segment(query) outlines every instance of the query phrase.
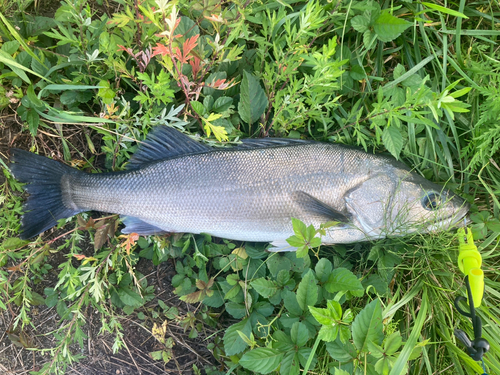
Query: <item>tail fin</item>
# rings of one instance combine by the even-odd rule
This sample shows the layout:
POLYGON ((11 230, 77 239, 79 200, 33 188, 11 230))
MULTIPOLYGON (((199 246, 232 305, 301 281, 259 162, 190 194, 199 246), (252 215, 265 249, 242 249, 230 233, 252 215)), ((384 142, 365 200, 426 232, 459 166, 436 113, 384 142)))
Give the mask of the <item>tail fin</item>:
POLYGON ((25 239, 33 237, 46 230, 56 225, 59 219, 70 217, 82 211, 73 208, 65 207, 63 199, 63 193, 61 187, 61 179, 63 175, 79 173, 77 170, 51 159, 19 149, 11 149, 11 163, 9 167, 12 173, 17 180, 23 183, 27 183, 24 188, 30 195, 27 201, 24 205, 24 214, 21 220, 21 231, 20 238, 25 239))

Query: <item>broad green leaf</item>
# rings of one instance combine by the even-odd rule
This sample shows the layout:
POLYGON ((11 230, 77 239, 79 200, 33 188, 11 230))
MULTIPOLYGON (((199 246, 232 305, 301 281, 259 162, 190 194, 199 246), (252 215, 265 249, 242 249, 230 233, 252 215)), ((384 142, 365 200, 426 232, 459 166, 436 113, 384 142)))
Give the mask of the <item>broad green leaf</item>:
POLYGON ((380 346, 384 337, 382 319, 382 311, 380 301, 376 299, 366 306, 356 317, 352 325, 352 334, 354 343, 359 351, 367 351, 367 342, 371 341, 380 346))
POLYGON ((320 331, 318 333, 318 338, 326 342, 332 342, 336 340, 339 335, 340 327, 339 323, 334 325, 327 326, 327 325, 321 327, 320 331))
POLYGON ((342 308, 339 302, 334 300, 331 300, 327 301, 327 307, 330 312, 335 319, 340 320, 342 317, 342 308))
POLYGON ((118 289, 118 294, 120 298, 121 301, 126 305, 133 307, 141 307, 144 302, 143 298, 137 293, 134 291, 126 287, 118 289))
POLYGON ((267 374, 275 370, 279 366, 281 361, 283 357, 283 353, 275 349, 262 347, 264 348, 257 348, 253 350, 246 352, 239 361, 239 364, 250 371, 254 371, 261 374, 267 374))
POLYGON ((355 348, 351 342, 342 343, 339 338, 333 342, 326 343, 326 348, 331 357, 336 360, 342 363, 348 362, 357 357, 357 353, 355 348))
POLYGON ((275 277, 280 270, 290 271, 292 267, 292 262, 286 257, 282 256, 277 253, 275 253, 267 259, 266 263, 269 270, 272 276, 275 277))
POLYGON ((305 345, 309 338, 308 329, 303 323, 297 322, 292 325, 292 327, 290 333, 291 338, 294 344, 295 344, 299 347, 301 347, 305 345))
POLYGON ((252 124, 257 121, 264 112, 268 104, 268 100, 258 80, 250 73, 243 71, 243 79, 241 83, 240 96, 240 101, 238 105, 238 111, 242 120, 249 124, 252 124))
POLYGON ((230 326, 226 331, 223 338, 224 345, 224 349, 227 356, 235 355, 243 351, 247 346, 247 345, 241 338, 237 331, 241 331, 243 333, 248 337, 250 336, 252 329, 251 325, 247 317, 241 321, 237 323, 230 326))
POLYGON ((232 104, 233 100, 233 98, 227 97, 221 97, 215 100, 212 110, 215 112, 221 113, 229 109, 232 104))
POLYGON ((312 270, 309 270, 303 278, 299 285, 297 292, 297 301, 302 310, 306 311, 308 306, 314 306, 317 301, 318 295, 316 280, 312 270))
POLYGON ((306 239, 307 226, 300 220, 295 218, 292 218, 292 222, 293 230, 295 234, 295 236, 299 238, 300 239, 306 239))
POLYGON ((402 344, 402 339, 399 331, 395 332, 394 332, 385 338, 384 345, 385 351, 387 355, 392 355, 396 353, 398 351, 402 344))
POLYGON ((299 375, 300 373, 300 366, 299 364, 300 360, 297 352, 293 350, 286 353, 281 361, 280 372, 281 375, 299 375))
POLYGON ((28 243, 30 242, 26 240, 21 240, 20 238, 16 237, 6 238, 2 243, 2 248, 4 249, 8 249, 10 250, 19 248, 23 246, 28 243))
POLYGON ((284 270, 280 270, 277 275, 276 277, 276 281, 279 286, 285 286, 290 280, 290 275, 289 271, 284 270))
POLYGON ((335 268, 329 276, 327 283, 325 284, 325 288, 328 292, 332 293, 342 291, 360 291, 364 289, 361 283, 357 277, 350 271, 345 268, 335 268))
POLYGON ((203 104, 197 101, 191 101, 190 104, 191 106, 194 110, 199 116, 205 116, 207 112, 203 104))
POLYGON ((333 266, 331 262, 326 258, 321 258, 316 265, 315 268, 316 275, 320 282, 326 282, 333 269, 333 266))
POLYGON ((368 30, 370 23, 370 19, 364 15, 360 15, 353 17, 351 20, 351 26, 357 31, 361 33, 363 33, 368 30))
POLYGON ((289 311, 288 312, 292 314, 297 316, 301 315, 303 311, 299 305, 297 301, 297 297, 296 294, 286 289, 282 291, 282 295, 285 308, 289 311))
POLYGON ((236 319, 240 319, 246 316, 246 309, 244 305, 230 301, 225 304, 226 310, 230 315, 236 319))
POLYGON ((389 42, 397 38, 405 30, 413 24, 400 18, 394 16, 389 13, 389 11, 383 11, 376 20, 374 24, 374 30, 377 35, 378 39, 383 42, 389 42))
POLYGON ((324 325, 328 325, 335 324, 337 319, 333 316, 332 312, 328 309, 321 308, 317 308, 312 306, 309 306, 309 310, 314 318, 321 324, 324 325))
POLYGON ((268 280, 264 278, 260 278, 250 282, 250 284, 262 297, 267 298, 268 298, 273 295, 277 292, 278 288, 275 282, 273 281, 268 280))
POLYGON ((391 154, 397 159, 399 159, 399 156, 403 148, 403 138, 401 132, 398 127, 394 126, 388 126, 384 128, 382 136, 382 140, 384 145, 391 154))

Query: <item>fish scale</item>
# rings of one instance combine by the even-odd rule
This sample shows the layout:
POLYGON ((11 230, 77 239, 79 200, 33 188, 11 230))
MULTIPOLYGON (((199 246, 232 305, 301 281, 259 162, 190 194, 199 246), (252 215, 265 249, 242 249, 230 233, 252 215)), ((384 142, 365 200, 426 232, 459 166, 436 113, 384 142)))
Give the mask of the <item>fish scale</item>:
POLYGON ((19 150, 13 150, 11 169, 15 177, 30 184, 26 188, 31 195, 26 205, 26 212, 22 219, 24 237, 35 235, 53 226, 58 218, 71 216, 79 212, 93 210, 124 215, 125 233, 147 234, 169 232, 207 233, 215 236, 234 240, 272 242, 276 250, 290 249, 285 239, 294 234, 290 218, 295 218, 318 227, 326 222, 337 221, 338 225, 328 228, 322 243, 347 243, 437 229, 445 229, 459 220, 467 213, 468 206, 463 199, 411 171, 403 164, 389 157, 370 154, 358 149, 337 144, 283 139, 245 140, 240 147, 213 149, 206 146, 171 128, 163 126, 153 130, 130 161, 128 171, 94 174, 81 172, 49 159, 19 150), (429 205, 430 197, 441 201, 434 207, 429 205), (43 166, 35 170, 33 163, 43 166))

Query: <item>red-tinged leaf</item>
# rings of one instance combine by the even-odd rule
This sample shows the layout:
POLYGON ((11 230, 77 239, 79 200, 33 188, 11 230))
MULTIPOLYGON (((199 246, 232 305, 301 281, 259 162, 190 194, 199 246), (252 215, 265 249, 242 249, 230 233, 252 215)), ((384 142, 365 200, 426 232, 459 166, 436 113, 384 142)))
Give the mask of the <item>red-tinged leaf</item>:
POLYGON ((186 63, 189 59, 193 57, 194 56, 189 56, 190 52, 197 46, 197 41, 199 37, 199 33, 190 38, 185 41, 183 45, 183 62, 186 63))
POLYGON ((135 242, 139 239, 139 235, 136 233, 129 233, 131 234, 123 235, 119 236, 119 238, 125 238, 125 241, 120 245, 121 247, 126 249, 128 255, 130 255, 130 251, 133 246, 135 246, 135 242))
POLYGON ((201 291, 197 291, 192 293, 179 297, 179 299, 187 303, 191 303, 193 304, 201 301, 204 297, 204 296, 201 291))
POLYGON ((213 14, 210 15, 212 16, 205 16, 205 20, 206 18, 207 20, 219 23, 225 23, 226 21, 225 22, 224 18, 219 15, 213 14))
POLYGON ((196 77, 198 73, 200 70, 200 64, 201 60, 199 57, 195 56, 194 57, 192 60, 188 61, 192 68, 192 71, 193 77, 196 77))
POLYGON ((94 246, 95 250, 99 250, 104 244, 107 241, 108 237, 112 237, 115 231, 116 223, 113 217, 109 219, 107 219, 98 226, 98 228, 96 224, 96 232, 94 238, 94 246))
POLYGON ((226 83, 226 79, 219 79, 209 83, 206 85, 209 87, 221 90, 224 90, 229 88, 235 85, 234 78, 227 82, 226 83))
POLYGON ((170 56, 170 52, 167 46, 164 45, 160 43, 157 43, 156 47, 153 47, 153 54, 152 56, 160 55, 165 56, 170 56))
POLYGON ((8 267, 7 270, 13 272, 17 272, 21 270, 20 264, 10 267, 8 267))
POLYGON ((77 259, 81 261, 82 260, 86 258, 86 256, 81 254, 73 254, 73 256, 77 259))

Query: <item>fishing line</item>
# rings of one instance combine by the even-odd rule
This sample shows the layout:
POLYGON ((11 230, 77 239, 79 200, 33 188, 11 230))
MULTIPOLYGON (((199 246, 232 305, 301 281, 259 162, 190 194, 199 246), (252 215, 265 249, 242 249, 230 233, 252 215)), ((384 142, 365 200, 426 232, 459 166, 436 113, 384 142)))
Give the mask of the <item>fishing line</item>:
POLYGON ((467 228, 464 224, 464 228, 458 228, 459 240, 459 250, 458 265, 460 269, 465 275, 465 282, 467 294, 467 298, 461 296, 457 296, 454 301, 454 305, 460 314, 471 319, 474 335, 473 341, 463 330, 457 329, 454 330, 455 335, 465 346, 467 352, 472 359, 476 361, 481 361, 483 370, 483 375, 487 375, 486 368, 483 356, 490 350, 490 345, 488 341, 482 337, 482 322, 475 309, 481 305, 484 289, 484 274, 481 269, 482 261, 481 255, 474 244, 473 239, 472 232, 467 230, 467 228), (460 306, 461 301, 465 301, 469 306, 469 312, 463 310, 460 306))

